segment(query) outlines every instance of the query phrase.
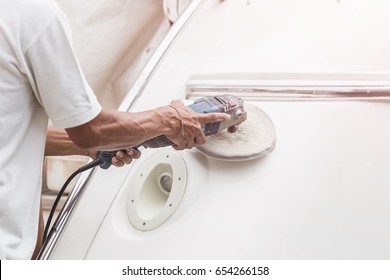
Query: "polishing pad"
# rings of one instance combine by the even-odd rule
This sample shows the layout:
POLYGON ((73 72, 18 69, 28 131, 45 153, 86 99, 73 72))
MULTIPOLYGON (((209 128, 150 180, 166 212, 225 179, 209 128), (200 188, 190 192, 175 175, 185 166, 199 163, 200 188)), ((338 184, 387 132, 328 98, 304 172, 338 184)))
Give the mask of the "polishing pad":
POLYGON ((216 135, 208 136, 206 139, 206 143, 196 148, 204 154, 211 157, 223 160, 232 161, 238 161, 249 160, 265 156, 274 149, 276 142, 276 135, 273 123, 267 114, 256 105, 249 103, 245 103, 244 107, 247 113, 247 119, 237 127, 237 132, 231 133, 225 130, 216 135))

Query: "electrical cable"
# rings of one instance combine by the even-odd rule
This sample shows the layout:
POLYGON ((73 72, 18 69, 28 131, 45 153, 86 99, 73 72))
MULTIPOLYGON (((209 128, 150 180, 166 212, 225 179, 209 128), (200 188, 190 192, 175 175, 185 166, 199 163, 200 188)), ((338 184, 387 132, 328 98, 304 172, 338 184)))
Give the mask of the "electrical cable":
POLYGON ((57 196, 55 201, 54 202, 50 213, 45 227, 43 239, 44 244, 46 240, 49 232, 51 222, 58 204, 64 192, 68 186, 71 181, 79 174, 87 170, 95 167, 102 164, 102 160, 101 157, 97 157, 96 159, 89 163, 81 167, 71 174, 62 187, 57 196))

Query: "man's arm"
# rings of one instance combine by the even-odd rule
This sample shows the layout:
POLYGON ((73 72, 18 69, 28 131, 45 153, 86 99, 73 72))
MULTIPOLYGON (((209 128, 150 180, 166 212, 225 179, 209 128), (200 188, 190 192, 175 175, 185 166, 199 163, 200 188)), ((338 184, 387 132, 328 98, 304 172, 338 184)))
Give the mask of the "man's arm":
MULTIPOLYGON (((58 156, 79 155, 88 156, 94 159, 97 155, 97 151, 88 150, 82 149, 76 146, 70 138, 65 130, 52 127, 48 127, 45 150, 45 156, 58 156)), ((113 165, 120 167, 126 164, 130 164, 133 159, 138 159, 141 155, 140 151, 133 149, 128 149, 127 152, 122 151, 118 151, 115 156, 112 160, 113 165)))
POLYGON ((174 148, 179 150, 199 145, 205 143, 205 136, 202 130, 202 124, 226 120, 230 118, 229 114, 219 113, 213 113, 203 114, 195 113, 180 101, 176 100, 169 105, 146 111, 133 113, 107 110, 102 110, 98 116, 86 124, 71 128, 66 129, 70 138, 80 149, 101 150, 118 150, 134 146, 157 136, 164 135, 174 143, 174 148))
POLYGON ((78 155, 89 156, 88 151, 78 148, 69 137, 65 130, 52 127, 49 126, 47 132, 45 151, 45 156, 59 156, 78 155))

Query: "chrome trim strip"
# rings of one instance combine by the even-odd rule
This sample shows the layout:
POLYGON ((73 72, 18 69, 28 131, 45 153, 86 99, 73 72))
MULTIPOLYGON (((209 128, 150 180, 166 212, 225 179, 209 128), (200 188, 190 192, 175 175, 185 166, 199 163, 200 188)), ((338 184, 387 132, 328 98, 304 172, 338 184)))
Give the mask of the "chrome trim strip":
MULTIPOLYGON (((171 27, 162 41, 148 61, 130 90, 124 98, 118 110, 123 111, 129 111, 131 110, 142 93, 154 72, 169 48, 180 33, 183 28, 205 0, 193 0, 187 7, 179 18, 171 27)), ((56 246, 61 237, 67 223, 71 216, 76 205, 80 198, 94 170, 90 170, 82 174, 74 188, 70 194, 56 220, 53 225, 52 229, 49 234, 38 255, 37 259, 42 260, 50 259, 56 246)))
POLYGON ((333 99, 338 100, 344 99, 349 100, 379 100, 388 101, 390 98, 390 89, 389 74, 386 80, 383 74, 379 79, 373 75, 368 75, 363 79, 336 79, 330 75, 329 79, 313 79, 307 78, 291 79, 271 79, 263 78, 254 79, 252 78, 244 79, 238 75, 238 77, 216 78, 212 75, 209 77, 205 76, 201 78, 197 77, 188 79, 186 90, 186 94, 189 99, 193 99, 206 95, 216 95, 226 93, 230 93, 248 100, 265 100, 269 101, 274 100, 329 100, 333 99))

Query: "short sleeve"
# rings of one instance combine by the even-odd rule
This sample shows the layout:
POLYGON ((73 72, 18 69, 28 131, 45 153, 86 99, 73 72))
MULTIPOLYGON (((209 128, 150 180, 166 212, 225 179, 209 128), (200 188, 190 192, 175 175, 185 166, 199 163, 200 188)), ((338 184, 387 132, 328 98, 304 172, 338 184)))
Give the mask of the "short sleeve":
POLYGON ((32 45, 28 49, 25 55, 28 67, 28 76, 33 90, 36 97, 45 110, 51 120, 56 127, 63 128, 68 128, 78 126, 90 121, 98 115, 101 110, 101 106, 86 79, 82 71, 74 51, 72 42, 70 25, 66 17, 63 13, 59 12, 53 19, 47 27, 32 45))

